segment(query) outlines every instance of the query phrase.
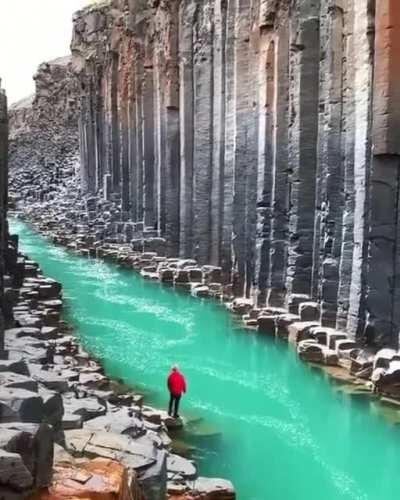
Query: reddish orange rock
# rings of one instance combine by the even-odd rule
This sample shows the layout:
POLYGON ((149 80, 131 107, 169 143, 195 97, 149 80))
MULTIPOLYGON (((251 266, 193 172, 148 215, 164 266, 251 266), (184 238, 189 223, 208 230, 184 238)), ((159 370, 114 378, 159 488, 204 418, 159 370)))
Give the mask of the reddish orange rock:
POLYGON ((73 500, 77 499, 92 500, 143 500, 138 487, 126 468, 119 463, 114 461, 98 458, 80 465, 74 466, 62 466, 56 467, 52 485, 31 500, 73 500))

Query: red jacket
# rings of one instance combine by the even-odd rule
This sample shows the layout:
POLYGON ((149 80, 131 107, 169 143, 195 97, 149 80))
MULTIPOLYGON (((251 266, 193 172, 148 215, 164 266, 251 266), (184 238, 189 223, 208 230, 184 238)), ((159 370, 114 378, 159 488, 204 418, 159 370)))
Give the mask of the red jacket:
POLYGON ((168 388, 170 392, 173 396, 180 396, 184 393, 186 393, 186 382, 184 377, 181 373, 177 371, 174 371, 169 375, 168 380, 168 388))

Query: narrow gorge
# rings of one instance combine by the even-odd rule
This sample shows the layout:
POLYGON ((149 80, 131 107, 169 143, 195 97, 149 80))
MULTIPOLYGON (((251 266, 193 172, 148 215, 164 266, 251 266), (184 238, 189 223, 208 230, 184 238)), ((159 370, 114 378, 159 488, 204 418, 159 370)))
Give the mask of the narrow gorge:
MULTIPOLYGON (((130 447, 143 446, 147 465, 141 469, 118 440, 120 462, 133 473, 131 487, 134 500, 234 499, 237 478, 236 497, 242 500, 276 500, 283 490, 289 497, 375 500, 396 498, 397 484, 391 477, 384 488, 373 485, 369 478, 393 468, 398 430, 387 423, 400 423, 400 279, 400 10, 395 0, 96 0, 74 14, 71 53, 40 65, 35 76, 35 94, 9 106, 0 90, 0 256, 2 307, 0 353, 12 352, 31 324, 38 308, 42 328, 57 325, 56 345, 63 348, 62 369, 88 381, 82 385, 72 378, 61 392, 64 416, 58 419, 56 442, 66 452, 83 441, 91 448, 96 418, 104 418, 111 433, 129 435, 130 447), (200 393, 188 396, 188 410, 194 414, 176 425, 164 412, 143 405, 142 395, 127 390, 117 396, 113 376, 149 389, 151 405, 166 404, 154 385, 174 355, 177 342, 177 360, 187 369, 200 393), (198 468, 180 453, 195 457, 203 449, 182 438, 192 421, 218 425, 223 444, 207 446, 198 468), (380 464, 364 456, 357 467, 349 427, 361 443, 359 422, 370 431, 365 447, 392 450, 380 464), (325 410, 332 421, 339 422, 342 434, 337 443, 327 438, 318 419, 325 410), (268 458, 272 478, 266 486, 258 461, 271 452, 286 466, 288 477, 268 458), (79 419, 70 407, 87 398, 103 408, 79 419), (227 409, 232 401, 221 387, 222 381, 249 406, 249 413, 227 409), (328 402, 317 387, 328 374, 335 392, 323 385, 328 397, 344 396, 340 404, 328 402), (295 474, 303 455, 317 487, 295 474), (121 302, 110 296, 95 273, 100 271, 111 280, 108 284, 121 302), (154 357, 151 373, 137 368, 151 352, 154 357), (313 409, 309 393, 295 388, 309 384, 318 407, 313 409), (297 356, 281 351, 281 340, 295 347, 297 356), (61 293, 57 283, 65 284, 67 309, 64 313, 61 293), (126 405, 136 420, 134 433, 128 425, 126 405), (124 424, 113 424, 110 411, 118 411, 124 424), (350 445, 346 458, 340 455, 338 446, 350 445), (224 476, 227 480, 198 477, 202 474, 224 476), (106 357, 115 342, 121 352, 106 357), (73 332, 89 350, 87 354, 72 336, 73 332), (115 318, 107 317, 108 304, 113 305, 115 318), (156 358, 161 345, 167 359, 156 358), (130 352, 136 368, 123 357, 130 352), (236 463, 241 450, 246 464, 236 463), (177 307, 171 321, 170 303, 177 307), (183 335, 178 341, 171 325, 183 335), (246 478, 244 467, 255 469, 246 478), (49 297, 40 289, 49 285, 49 297), (199 318, 210 318, 207 327, 199 318), (265 367, 258 358, 265 353, 265 367)), ((332 438, 336 427, 327 421, 325 430, 332 438)), ((0 361, 0 373, 9 369, 9 361, 0 361)), ((49 390, 42 373, 39 388, 49 390)))
MULTIPOLYGON (((49 112, 66 121, 79 112, 81 190, 93 205, 88 211, 89 227, 95 227, 102 203, 112 200, 119 211, 112 228, 122 241, 142 241, 148 251, 164 250, 169 257, 193 258, 201 265, 221 266, 225 283, 231 283, 234 296, 251 298, 258 306, 287 307, 308 300, 319 302, 321 324, 345 330, 355 339, 369 339, 378 346, 398 346, 397 220, 398 186, 397 80, 398 16, 394 2, 365 0, 237 1, 103 2, 75 14, 71 69, 77 79, 64 75, 70 86, 65 96, 42 77, 43 97, 39 87, 34 122, 47 92, 54 92, 49 112)), ((47 164, 58 163, 46 155, 47 164)))

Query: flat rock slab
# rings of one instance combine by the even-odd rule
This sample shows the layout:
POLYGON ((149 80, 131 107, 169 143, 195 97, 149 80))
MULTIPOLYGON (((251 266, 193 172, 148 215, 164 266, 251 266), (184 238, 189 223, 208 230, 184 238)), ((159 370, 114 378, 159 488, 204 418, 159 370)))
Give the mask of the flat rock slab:
POLYGON ((167 458, 167 468, 168 472, 174 475, 178 475, 186 479, 195 479, 197 475, 197 470, 194 462, 174 454, 170 454, 167 458))
POLYGON ((37 424, 13 422, 8 424, 0 424, 0 448, 12 453, 15 453, 21 456, 24 464, 32 476, 36 486, 41 487, 46 486, 50 483, 52 475, 53 453, 53 430, 48 424, 37 424))
POLYGON ((118 462, 100 458, 78 465, 63 465, 56 468, 53 485, 49 489, 49 491, 38 497, 38 500, 47 500, 50 498, 64 500, 73 498, 98 499, 116 499, 137 498, 126 492, 132 492, 137 490, 133 476, 127 473, 126 468, 118 462))
POLYGON ((193 490, 201 495, 201 498, 207 499, 218 500, 235 500, 236 497, 234 488, 231 482, 229 481, 217 478, 210 478, 200 477, 193 483, 193 490))
POLYGON ((66 393, 69 389, 69 385, 67 380, 59 373, 52 370, 43 369, 40 365, 31 365, 30 369, 31 373, 33 379, 41 383, 48 389, 56 391, 60 393, 66 393))
POLYGON ((74 397, 63 397, 63 401, 65 412, 70 414, 81 415, 83 422, 106 414, 107 409, 105 405, 100 402, 97 398, 93 397, 87 397, 78 399, 74 397))
POLYGON ((15 373, 11 372, 0 372, 0 388, 4 387, 9 388, 16 389, 16 388, 20 389, 24 389, 33 392, 38 392, 38 386, 37 382, 28 376, 15 373))
POLYGON ((82 429, 80 430, 71 430, 65 432, 65 439, 66 449, 73 454, 89 457, 98 456, 119 461, 128 467, 139 471, 147 468, 156 463, 157 451, 153 445, 145 446, 138 444, 134 440, 127 436, 108 432, 100 431, 94 432, 88 429, 82 429))
POLYGON ((127 408, 120 408, 115 411, 109 412, 105 415, 90 420, 84 424, 84 428, 96 431, 100 429, 109 432, 126 435, 134 438, 142 436, 146 433, 146 429, 142 421, 133 414, 131 414, 127 408))

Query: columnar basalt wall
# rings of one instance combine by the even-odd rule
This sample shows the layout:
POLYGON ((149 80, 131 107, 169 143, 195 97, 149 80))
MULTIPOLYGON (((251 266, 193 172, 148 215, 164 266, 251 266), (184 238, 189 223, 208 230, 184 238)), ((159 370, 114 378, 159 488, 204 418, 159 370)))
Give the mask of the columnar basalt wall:
POLYGON ((167 253, 222 267, 226 281, 232 283, 235 295, 252 297, 259 305, 285 307, 309 299, 319 302, 321 323, 347 330, 353 335, 380 344, 398 345, 400 325, 398 267, 400 263, 399 203, 400 105, 400 14, 393 0, 133 0, 116 0, 80 11, 74 19, 73 67, 81 89, 80 137, 82 156, 81 174, 84 189, 121 202, 121 220, 134 222, 136 231, 165 238, 167 253))

